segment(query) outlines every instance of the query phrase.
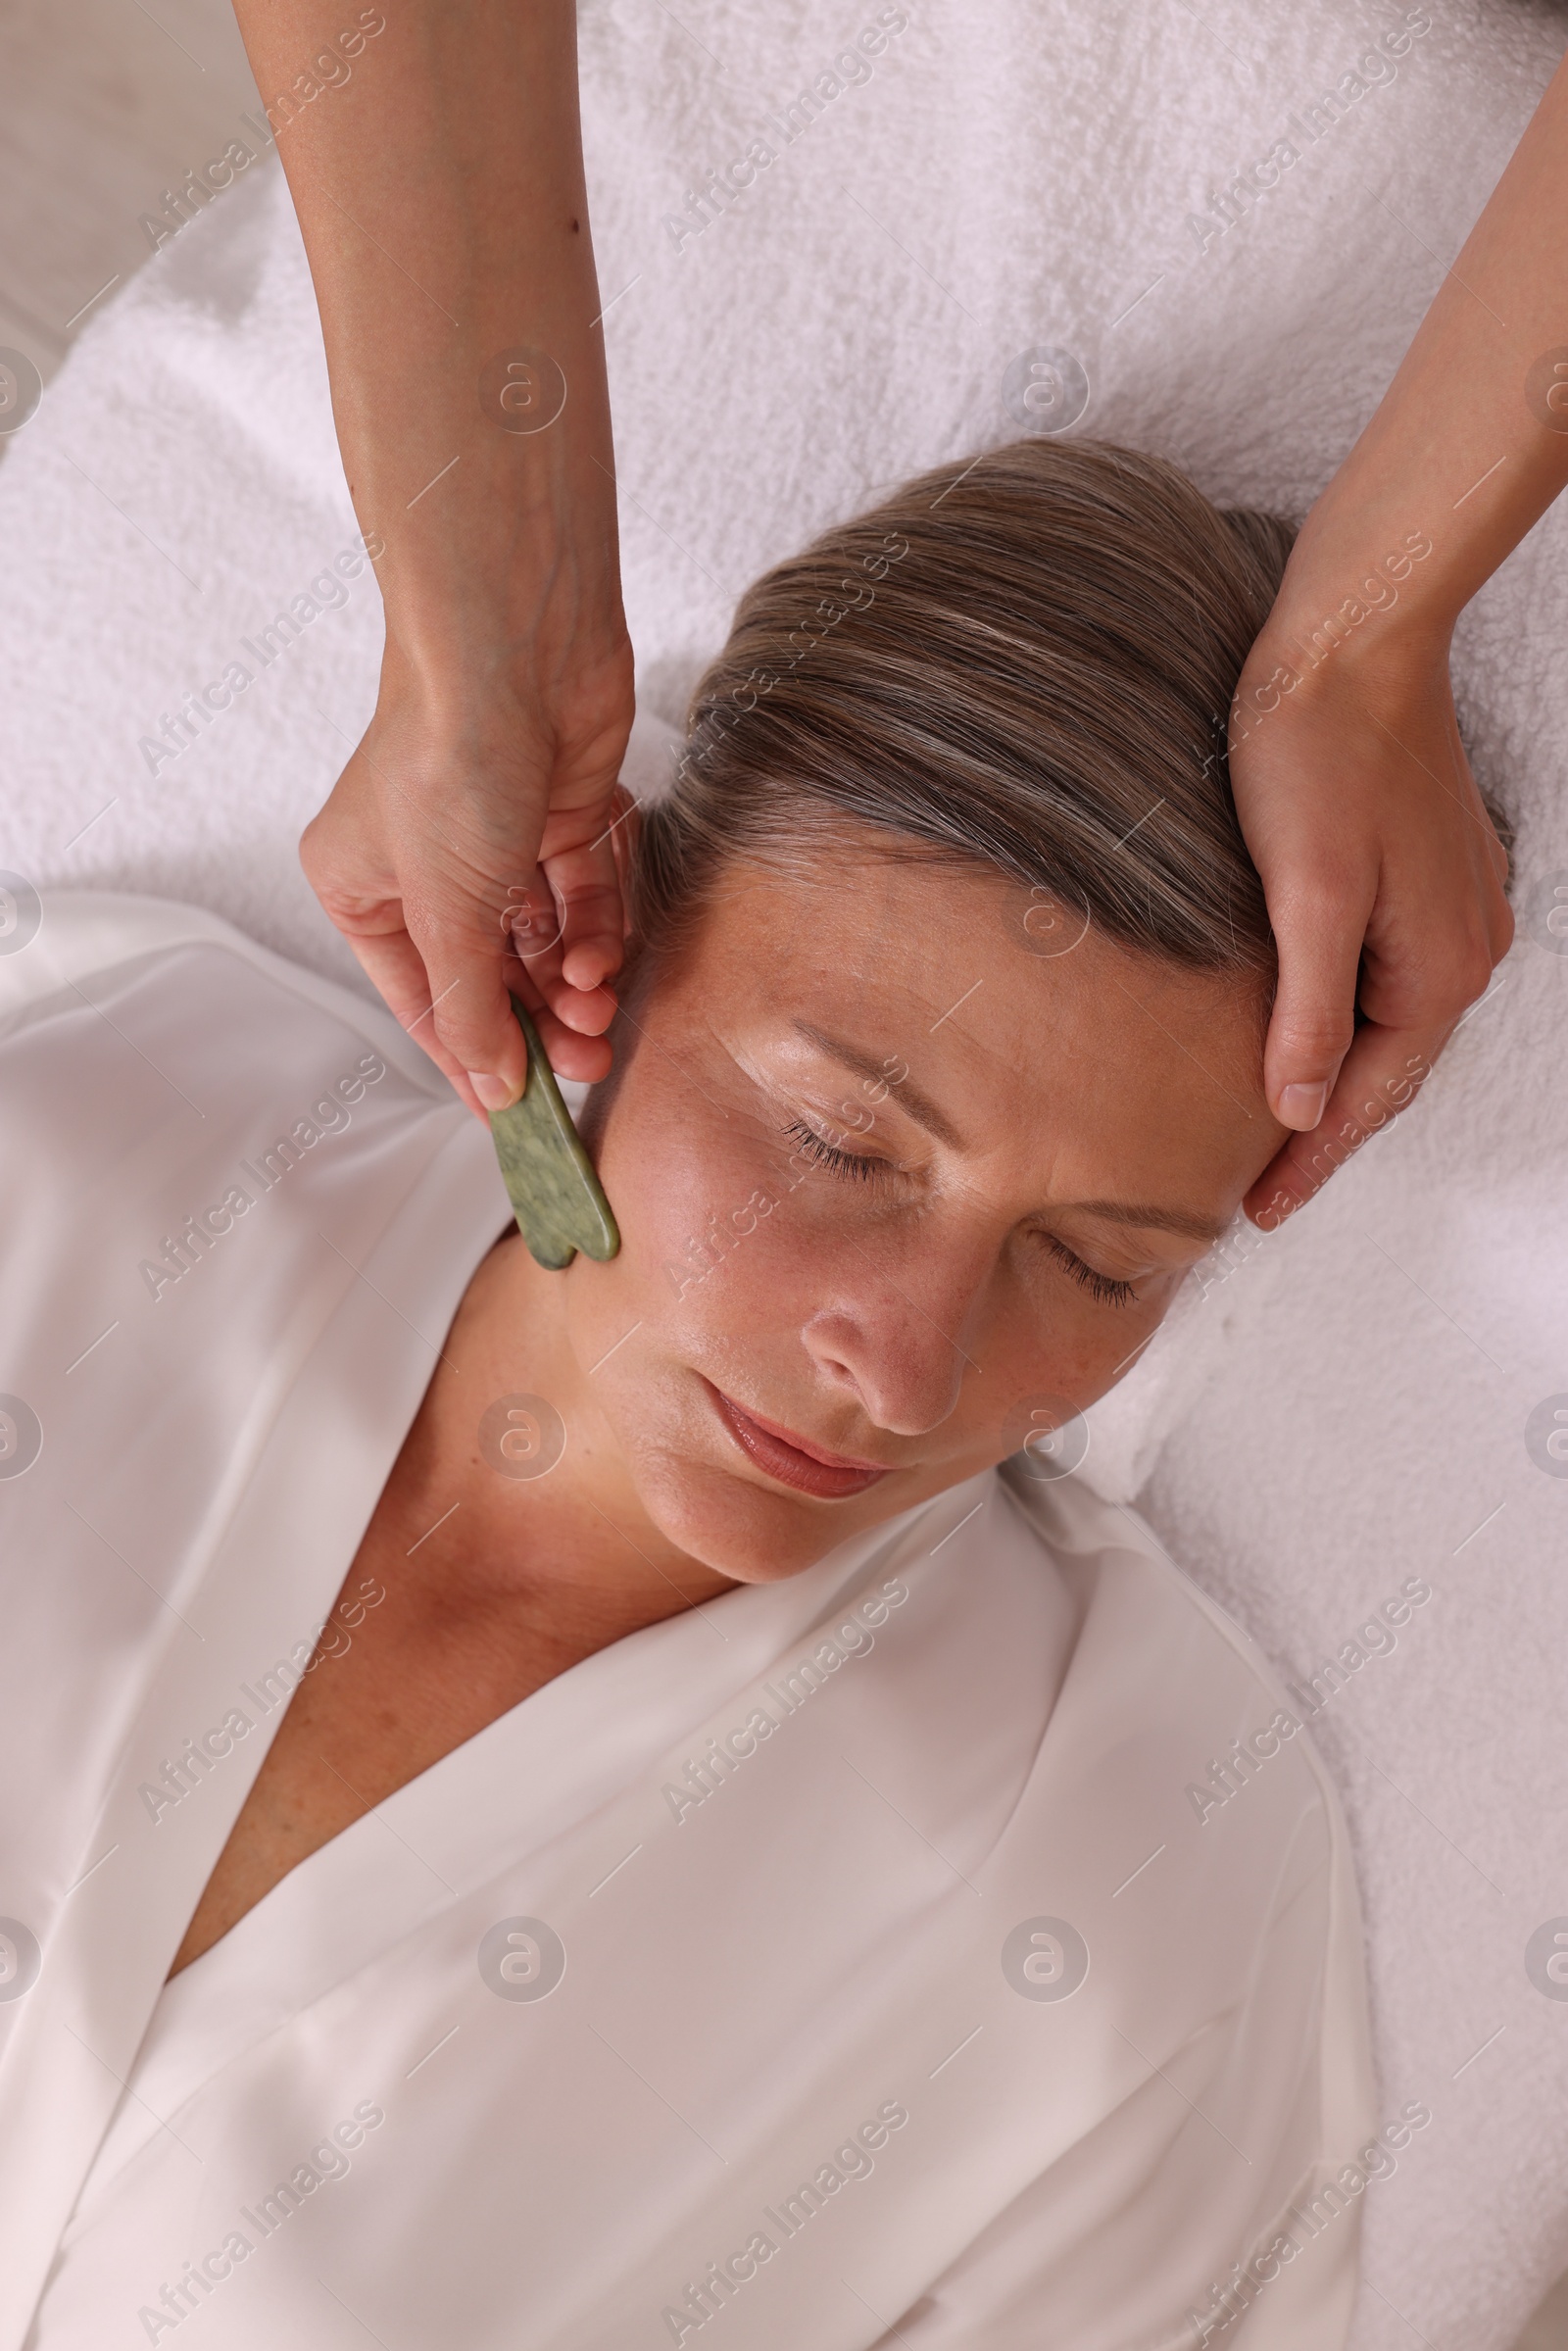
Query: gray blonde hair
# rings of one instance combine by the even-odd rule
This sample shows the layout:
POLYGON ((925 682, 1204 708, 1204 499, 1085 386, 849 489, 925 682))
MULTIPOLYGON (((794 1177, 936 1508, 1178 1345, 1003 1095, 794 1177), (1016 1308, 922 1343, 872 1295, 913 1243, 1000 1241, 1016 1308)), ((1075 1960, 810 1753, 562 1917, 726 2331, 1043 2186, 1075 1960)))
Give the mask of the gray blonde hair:
POLYGON ((842 847, 847 827, 875 829, 889 857, 985 866, 1077 907, 1120 945, 1202 972, 1272 973, 1273 948, 1263 893, 1238 825, 1227 779, 1225 722, 1241 667, 1272 606, 1293 541, 1293 525, 1269 514, 1218 510, 1170 463, 1104 443, 1033 439, 924 474, 765 573, 742 597, 727 643, 693 697, 687 747, 668 796, 645 809, 633 880, 633 926, 659 961, 688 939, 727 865, 842 847))

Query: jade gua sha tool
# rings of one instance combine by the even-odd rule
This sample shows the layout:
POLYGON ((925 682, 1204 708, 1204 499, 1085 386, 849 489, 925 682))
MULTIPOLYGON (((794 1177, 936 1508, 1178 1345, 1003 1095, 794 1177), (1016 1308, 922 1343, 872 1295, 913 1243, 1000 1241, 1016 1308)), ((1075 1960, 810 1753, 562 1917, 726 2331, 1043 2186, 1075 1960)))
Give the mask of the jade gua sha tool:
POLYGON ((525 1007, 514 995, 510 998, 527 1045, 527 1071, 523 1094, 512 1107, 490 1115, 490 1125, 503 1177, 521 1236, 535 1260, 550 1270, 564 1270, 578 1250, 599 1261, 614 1257, 621 1243, 615 1218, 573 1124, 537 1033, 525 1007))

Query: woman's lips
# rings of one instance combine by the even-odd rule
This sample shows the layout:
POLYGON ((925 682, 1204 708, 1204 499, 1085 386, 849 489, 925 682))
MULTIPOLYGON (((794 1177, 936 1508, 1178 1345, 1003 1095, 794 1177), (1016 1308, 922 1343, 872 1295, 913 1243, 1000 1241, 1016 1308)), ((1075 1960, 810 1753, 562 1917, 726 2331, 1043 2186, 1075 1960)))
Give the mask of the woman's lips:
POLYGON ((747 1411, 708 1382, 726 1430, 751 1460, 772 1478, 799 1491, 830 1499, 860 1494, 890 1473, 884 1467, 826 1451, 747 1411))

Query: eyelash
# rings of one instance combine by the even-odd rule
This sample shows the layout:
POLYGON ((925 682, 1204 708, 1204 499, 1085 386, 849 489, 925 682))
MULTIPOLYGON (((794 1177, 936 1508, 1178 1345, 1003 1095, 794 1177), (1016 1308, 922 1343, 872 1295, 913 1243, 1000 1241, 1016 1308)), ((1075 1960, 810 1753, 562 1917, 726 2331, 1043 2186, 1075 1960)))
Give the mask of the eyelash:
MULTIPOLYGON (((786 1130, 817 1163, 840 1175, 863 1182, 874 1181, 878 1171, 886 1168, 887 1162, 871 1154, 851 1153, 831 1144, 803 1122, 795 1122, 786 1130)), ((1100 1304, 1122 1307, 1135 1303, 1138 1294, 1134 1283, 1101 1275, 1055 1237, 1045 1236, 1050 1251, 1072 1279, 1100 1304)))
POLYGON ((803 1122, 795 1122, 786 1129, 787 1134, 798 1139, 802 1148, 820 1164, 838 1174, 850 1176, 861 1181, 873 1181, 878 1171, 886 1168, 888 1163, 873 1154, 852 1153, 832 1145, 803 1122))
POLYGON ((1103 1276, 1089 1266, 1055 1237, 1046 1237, 1052 1253, 1076 1282, 1100 1303, 1123 1308, 1136 1301, 1138 1294, 1134 1283, 1103 1276))

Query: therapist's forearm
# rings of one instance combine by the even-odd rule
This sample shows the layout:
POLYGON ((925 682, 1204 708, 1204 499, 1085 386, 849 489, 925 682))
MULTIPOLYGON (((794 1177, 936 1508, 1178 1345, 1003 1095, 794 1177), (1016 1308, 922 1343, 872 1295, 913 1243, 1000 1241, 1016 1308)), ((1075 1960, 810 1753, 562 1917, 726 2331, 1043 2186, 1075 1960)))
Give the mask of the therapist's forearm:
MULTIPOLYGON (((1348 600, 1360 608, 1366 625, 1349 612, 1350 643, 1370 657, 1393 636, 1425 647, 1446 643, 1459 612, 1568 483, 1568 366, 1553 379, 1549 354, 1559 348, 1568 362, 1568 65, 1559 68, 1506 171, 1444 282, 1382 404, 1301 531, 1270 630, 1278 659, 1310 667, 1323 654, 1311 637, 1348 600), (1547 410, 1563 429, 1544 423, 1541 405, 1554 383, 1561 388, 1547 410)), ((1390 237, 1404 233, 1390 220, 1390 237)))
POLYGON ((547 698, 568 667, 578 682, 598 629, 612 661, 621 633, 609 409, 581 157, 572 0, 391 0, 362 13, 355 0, 235 0, 236 15, 296 203, 321 315, 337 430, 358 517, 386 544, 376 565, 387 615, 388 659, 410 690, 438 708, 502 682, 547 698), (538 433, 504 429, 494 388, 481 408, 481 374, 497 356, 522 346, 547 353, 565 378, 565 405, 557 421, 538 433), (375 19, 384 23, 351 59, 341 49, 375 19), (303 75, 321 93, 300 104, 303 75))

